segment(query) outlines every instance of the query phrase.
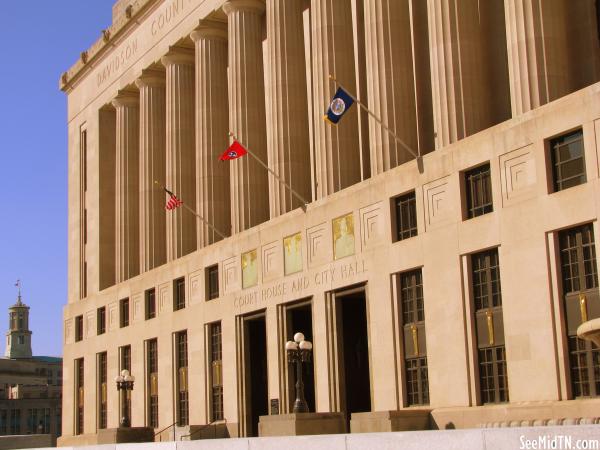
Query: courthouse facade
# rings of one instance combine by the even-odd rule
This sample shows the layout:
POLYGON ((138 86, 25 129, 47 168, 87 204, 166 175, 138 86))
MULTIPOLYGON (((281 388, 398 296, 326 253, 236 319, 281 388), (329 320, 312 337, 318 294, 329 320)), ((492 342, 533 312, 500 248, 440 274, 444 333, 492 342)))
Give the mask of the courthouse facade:
POLYGON ((93 441, 99 429, 117 427, 124 408, 129 408, 133 424, 187 434, 209 424, 226 436, 257 436, 259 416, 292 412, 294 376, 286 361, 284 342, 300 330, 314 343, 313 360, 304 373, 310 411, 345 413, 352 431, 427 427, 444 428, 557 421, 593 422, 600 413, 600 352, 575 336, 581 321, 600 316, 596 251, 600 234, 600 61, 598 1, 590 0, 228 0, 120 0, 113 6, 113 23, 60 79, 60 87, 68 96, 69 176, 69 292, 64 314, 64 387, 62 444, 93 441), (354 105, 336 127, 322 120, 336 87, 330 75, 363 101, 405 144, 399 144, 378 121, 354 105), (229 131, 308 201, 306 207, 249 155, 224 163, 217 158, 231 143, 229 131), (125 367, 137 378, 130 402, 120 398, 112 380, 125 367), (185 205, 167 212, 162 184, 175 192, 185 205), (225 235, 225 239, 185 208, 190 207, 225 235), (423 156, 416 161, 406 147, 423 156))

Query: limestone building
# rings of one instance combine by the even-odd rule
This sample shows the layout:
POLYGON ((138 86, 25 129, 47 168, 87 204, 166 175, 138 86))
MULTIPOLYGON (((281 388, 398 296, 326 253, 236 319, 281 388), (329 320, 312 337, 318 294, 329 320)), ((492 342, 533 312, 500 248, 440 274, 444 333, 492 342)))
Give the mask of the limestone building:
POLYGON ((51 436, 47 443, 56 442, 56 437, 60 436, 62 416, 61 407, 62 395, 62 359, 57 357, 41 356, 32 356, 31 338, 32 333, 29 329, 29 306, 23 304, 20 291, 16 303, 9 307, 9 329, 6 335, 6 349, 4 358, 0 358, 0 446, 6 447, 20 444, 7 436, 34 434, 46 434, 51 436))
POLYGON ((210 423, 229 436, 256 436, 260 416, 290 412, 294 378, 286 362, 284 343, 298 330, 314 343, 313 362, 305 375, 310 411, 345 412, 351 431, 428 427, 475 427, 484 424, 561 420, 594 421, 600 406, 600 352, 574 335, 580 321, 600 315, 596 251, 599 245, 600 65, 598 3, 593 0, 229 0, 121 0, 113 6, 113 23, 60 79, 60 87, 68 96, 69 172, 69 292, 64 314, 64 363, 63 442, 93 442, 98 429, 117 427, 122 408, 130 408, 133 424, 185 435, 210 423), (331 74, 404 141, 399 144, 378 121, 354 105, 336 127, 322 120, 336 87, 331 74), (231 142, 230 131, 309 202, 307 208, 249 155, 226 163, 217 159, 231 142), (223 239, 184 207, 165 211, 166 194, 158 185, 166 185, 188 206, 230 237, 223 239), (137 378, 130 403, 122 403, 112 380, 125 367, 137 378), (416 161, 406 147, 423 156, 416 161))

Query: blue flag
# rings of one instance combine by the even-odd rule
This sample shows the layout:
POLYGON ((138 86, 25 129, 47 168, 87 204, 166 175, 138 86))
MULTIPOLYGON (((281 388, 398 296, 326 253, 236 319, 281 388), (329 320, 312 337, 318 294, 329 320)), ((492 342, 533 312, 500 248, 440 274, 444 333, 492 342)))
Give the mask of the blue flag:
POLYGON ((340 87, 336 92, 330 104, 327 112, 324 116, 324 119, 333 124, 337 124, 342 117, 346 112, 351 107, 354 102, 353 98, 346 91, 340 87))

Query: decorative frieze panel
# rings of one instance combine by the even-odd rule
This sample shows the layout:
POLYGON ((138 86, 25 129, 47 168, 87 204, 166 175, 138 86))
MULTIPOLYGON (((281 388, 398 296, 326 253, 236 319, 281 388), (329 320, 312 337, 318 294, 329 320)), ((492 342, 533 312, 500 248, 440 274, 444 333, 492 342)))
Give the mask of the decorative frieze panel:
POLYGON ((330 227, 326 222, 308 229, 306 232, 307 239, 308 267, 312 268, 331 261, 332 257, 332 250, 330 234, 330 227))
POLYGON ((222 277, 223 290, 224 294, 228 294, 235 291, 239 290, 241 288, 240 281, 240 257, 235 256, 226 260, 222 264, 222 277))
POLYGON ((276 241, 265 245, 262 248, 262 281, 267 282, 280 277, 283 275, 283 253, 280 242, 276 241))
POLYGON ((87 338, 96 335, 96 328, 94 325, 95 313, 97 313, 94 310, 86 312, 85 316, 84 333, 84 338, 87 338))
POLYGON ((108 305, 108 330, 111 331, 115 330, 119 328, 119 317, 118 302, 113 302, 108 305))
POLYGON ((511 204, 531 197, 535 195, 535 185, 537 180, 535 163, 535 159, 533 153, 533 145, 531 144, 506 153, 499 157, 499 162, 501 182, 503 207, 511 204))
POLYGON ((65 344, 70 344, 74 343, 74 330, 73 319, 71 318, 64 321, 64 340, 65 344))
POLYGON ((205 270, 201 269, 194 272, 190 273, 188 277, 189 283, 189 289, 188 304, 192 304, 200 302, 202 299, 202 294, 204 291, 204 279, 203 274, 205 270))
POLYGON ((378 203, 368 206, 359 210, 360 224, 361 247, 363 251, 369 250, 370 249, 385 242, 384 237, 384 224, 385 218, 384 213, 383 202, 378 202, 378 203))
POLYGON ((137 293, 131 296, 131 303, 132 323, 144 320, 144 297, 143 293, 137 293))
POLYGON ((172 309, 171 292, 172 294, 171 283, 169 282, 159 285, 158 290, 158 313, 159 315, 172 309))
POLYGON ((447 176, 431 182, 423 186, 423 190, 425 202, 425 206, 426 228, 429 229, 444 225, 450 222, 455 214, 455 207, 457 200, 457 195, 456 190, 452 185, 451 176, 447 176))

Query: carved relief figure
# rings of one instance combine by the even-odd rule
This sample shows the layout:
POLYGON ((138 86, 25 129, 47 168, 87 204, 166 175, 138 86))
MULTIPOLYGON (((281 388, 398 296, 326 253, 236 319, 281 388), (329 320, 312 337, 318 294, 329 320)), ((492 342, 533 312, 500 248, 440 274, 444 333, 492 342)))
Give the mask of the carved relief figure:
POLYGON ((332 223, 333 229, 334 259, 339 259, 348 256, 353 255, 355 252, 354 227, 353 216, 351 212, 350 214, 334 219, 332 223))
POLYGON ((257 284, 258 278, 257 257, 257 253, 256 249, 242 254, 242 288, 246 288, 251 287, 257 284))
POLYGON ((297 234, 284 238, 284 265, 285 275, 295 273, 301 271, 303 266, 302 259, 302 250, 301 246, 302 242, 301 233, 297 233, 297 234))

